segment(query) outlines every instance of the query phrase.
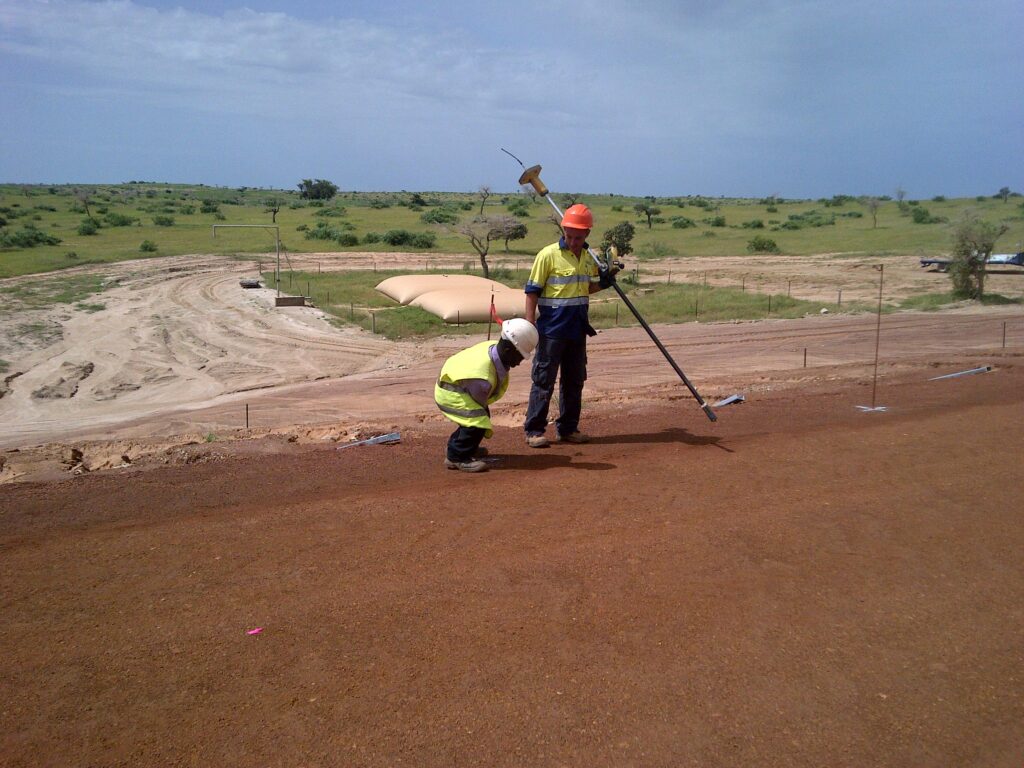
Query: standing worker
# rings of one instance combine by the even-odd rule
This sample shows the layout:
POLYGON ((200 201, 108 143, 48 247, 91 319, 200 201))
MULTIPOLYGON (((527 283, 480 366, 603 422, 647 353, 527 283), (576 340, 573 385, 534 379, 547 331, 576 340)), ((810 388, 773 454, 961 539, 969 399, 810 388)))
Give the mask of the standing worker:
POLYGON ((483 439, 493 435, 489 406, 505 395, 509 382, 509 369, 514 368, 533 352, 538 342, 538 332, 532 323, 518 317, 502 322, 500 337, 497 341, 485 341, 458 352, 444 363, 435 387, 435 402, 446 417, 458 425, 448 440, 445 464, 447 468, 470 472, 480 472, 487 469, 486 463, 475 457, 483 439))
POLYGON ((539 333, 539 341, 532 369, 532 385, 524 427, 527 445, 534 448, 544 448, 550 443, 545 434, 551 397, 557 376, 559 380, 559 416, 556 422, 556 442, 585 443, 590 439, 579 430, 583 387, 587 376, 586 337, 597 334, 589 323, 589 294, 613 285, 616 266, 607 271, 601 270, 586 250, 589 246, 586 241, 593 226, 593 216, 587 205, 575 204, 566 210, 561 221, 563 236, 559 241, 544 248, 537 254, 526 287, 525 318, 535 324, 539 333))

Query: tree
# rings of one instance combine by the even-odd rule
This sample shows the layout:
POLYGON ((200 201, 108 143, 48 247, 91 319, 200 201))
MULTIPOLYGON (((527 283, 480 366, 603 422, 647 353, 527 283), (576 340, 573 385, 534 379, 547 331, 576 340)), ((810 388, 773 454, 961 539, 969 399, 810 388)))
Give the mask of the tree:
POLYGON ((639 216, 646 216, 648 227, 651 230, 653 217, 658 215, 661 213, 661 209, 648 203, 637 203, 634 207, 634 209, 639 216))
POLYGON ((491 242, 496 239, 495 235, 494 222, 486 217, 478 217, 472 221, 459 225, 456 231, 467 238, 479 256, 484 278, 489 278, 489 267, 487 259, 491 242))
POLYGON ((895 196, 898 203, 898 207, 901 212, 906 210, 907 206, 905 202, 906 192, 901 186, 898 186, 895 191, 895 196))
POLYGON ((492 195, 492 191, 490 187, 485 185, 481 185, 478 190, 478 195, 480 196, 481 200, 479 215, 483 216, 484 205, 487 199, 492 195))
POLYGON ((300 197, 304 199, 317 200, 328 200, 332 198, 337 194, 338 188, 336 185, 327 180, 321 179, 313 180, 305 179, 297 185, 300 191, 300 197))
POLYGON ((91 199, 91 192, 85 188, 76 188, 74 191, 75 198, 81 203, 88 218, 96 227, 99 227, 99 223, 91 213, 89 208, 89 204, 91 199))
POLYGON ((998 196, 1002 199, 1005 205, 1008 201, 1011 191, 1008 187, 1003 186, 999 191, 998 196))
POLYGON ((281 202, 279 198, 272 198, 265 201, 265 212, 272 212, 272 223, 276 223, 276 215, 280 210, 281 206, 281 202))
POLYGON ((994 224, 981 219, 974 211, 965 211, 954 227, 953 236, 953 257, 949 269, 954 295, 960 298, 981 299, 984 294, 985 271, 987 259, 991 254, 997 240, 1009 228, 1004 224, 994 224))
POLYGON ((862 200, 863 205, 867 208, 872 217, 873 224, 873 228, 877 228, 877 213, 880 206, 880 200, 876 197, 867 197, 862 200))
POLYGON ((525 184, 521 186, 521 192, 526 195, 527 195, 531 203, 536 203, 538 195, 535 189, 529 184, 525 184))
POLYGON ((518 221, 514 217, 506 216, 502 216, 489 219, 493 226, 489 236, 493 240, 504 240, 505 252, 509 252, 508 244, 510 240, 517 240, 524 239, 528 233, 527 226, 518 221))
POLYGON ((601 250, 606 252, 611 245, 615 247, 620 257, 624 257, 632 252, 632 240, 635 234, 635 228, 632 223, 624 221, 605 231, 603 237, 601 244, 601 250))

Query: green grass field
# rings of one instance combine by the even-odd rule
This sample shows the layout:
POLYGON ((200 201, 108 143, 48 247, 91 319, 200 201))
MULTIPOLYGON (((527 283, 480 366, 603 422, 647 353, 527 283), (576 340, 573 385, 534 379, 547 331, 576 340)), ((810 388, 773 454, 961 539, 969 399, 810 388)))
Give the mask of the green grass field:
MULTIPOLYGON (((197 253, 275 252, 275 234, 266 202, 276 200, 280 207, 275 219, 284 252, 351 251, 422 251, 432 253, 474 253, 467 239, 453 229, 480 213, 479 195, 466 193, 343 193, 322 204, 301 200, 297 192, 143 183, 85 186, 0 185, 0 242, 0 278, 49 271, 75 266, 151 256, 197 253), (395 230, 434 236, 433 246, 389 245, 377 238, 395 230), (213 237, 214 224, 263 224, 267 229, 219 229, 213 237), (343 237, 348 244, 305 236, 312 230, 343 237), (457 220, 457 224, 426 224, 424 215, 457 220), (91 235, 81 225, 91 219, 99 225, 91 235), (30 248, 17 245, 34 239, 42 243, 30 248)), ((1005 222, 1009 228, 997 245, 997 251, 1016 250, 1024 239, 1024 205, 1018 195, 1005 202, 994 197, 908 202, 903 209, 893 200, 880 202, 876 226, 867 207, 843 195, 827 200, 754 200, 711 198, 665 198, 652 202, 661 210, 651 228, 632 208, 644 199, 608 195, 579 197, 594 209, 596 223, 592 244, 597 245, 606 229, 627 220, 636 226, 632 259, 641 261, 673 256, 749 256, 747 245, 756 234, 773 240, 783 254, 933 254, 949 252, 951 223, 967 208, 994 222, 1005 222), (936 223, 915 223, 913 210, 923 208, 936 223)), ((491 257, 520 256, 529 258, 558 235, 547 201, 528 202, 519 220, 529 228, 525 239, 512 241, 507 255, 502 242, 491 243, 491 257)), ((522 194, 492 195, 483 207, 485 216, 511 215, 510 206, 525 199, 522 194)), ((562 207, 569 201, 554 194, 562 207)))
MULTIPOLYGON (((323 203, 302 200, 297 192, 141 183, 77 186, 0 185, 0 277, 52 272, 70 267, 148 257, 197 253, 275 253, 278 232, 284 253, 419 251, 438 254, 473 254, 463 260, 475 270, 479 263, 468 240, 454 229, 479 215, 481 200, 475 193, 345 193, 323 203), (397 229, 434 238, 431 246, 389 245, 381 239, 397 229), (326 232, 335 240, 306 237, 309 231, 326 232), (254 228, 212 228, 231 224, 262 225, 254 228), (267 204, 272 202, 279 208, 274 225, 267 204), (425 219, 448 218, 449 224, 428 223, 425 219)), ((936 254, 949 252, 951 223, 968 208, 1009 227, 996 250, 1017 250, 1024 239, 1024 207, 1019 196, 909 202, 881 201, 876 225, 866 205, 842 195, 829 200, 649 199, 583 195, 578 198, 592 207, 597 223, 591 242, 597 246, 605 230, 625 220, 637 227, 630 260, 637 265, 667 257, 732 256, 753 259, 746 246, 755 235, 773 239, 783 255, 829 254, 831 259, 876 254, 936 254), (632 206, 643 202, 661 209, 649 228, 632 206)), ((390 338, 416 338, 448 333, 479 334, 485 324, 448 325, 416 307, 397 307, 374 287, 393 272, 291 272, 282 272, 282 292, 307 295, 340 324, 355 324, 390 338)), ((822 304, 750 291, 674 283, 638 291, 626 274, 621 282, 640 312, 650 323, 798 317, 821 309, 822 304)), ((511 215, 517 206, 529 234, 506 249, 503 242, 491 243, 492 277, 518 289, 524 284, 533 254, 558 236, 548 202, 515 195, 492 195, 483 206, 485 216, 511 215), (522 270, 496 265, 517 263, 521 258, 522 270)), ((71 279, 56 276, 27 285, 0 286, 7 312, 65 302, 87 311, 102 311, 103 281, 87 274, 71 279)), ((596 328, 635 325, 636 320, 612 291, 597 295, 590 310, 596 328)), ((885 308, 937 309, 953 300, 949 294, 930 294, 885 308)), ((873 309, 848 303, 831 310, 848 312, 873 309)), ((273 272, 265 272, 264 283, 273 286, 273 272)), ((554 197, 563 208, 572 201, 554 197)), ((26 333, 42 334, 45 329, 26 329, 26 333)))

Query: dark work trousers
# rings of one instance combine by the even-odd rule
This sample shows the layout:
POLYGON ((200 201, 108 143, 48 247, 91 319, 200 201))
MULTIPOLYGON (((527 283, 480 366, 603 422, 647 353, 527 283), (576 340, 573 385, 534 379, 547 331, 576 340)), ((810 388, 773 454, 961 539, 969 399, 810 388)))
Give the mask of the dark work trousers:
POLYGON ((586 338, 575 340, 541 337, 534 356, 532 371, 532 385, 524 428, 527 435, 539 435, 545 432, 551 398, 557 376, 559 383, 559 416, 555 423, 558 434, 565 435, 578 431, 582 405, 582 392, 587 375, 586 338))
POLYGON ((460 426, 450 436, 447 447, 447 460, 455 462, 462 462, 471 461, 486 433, 485 428, 460 426))

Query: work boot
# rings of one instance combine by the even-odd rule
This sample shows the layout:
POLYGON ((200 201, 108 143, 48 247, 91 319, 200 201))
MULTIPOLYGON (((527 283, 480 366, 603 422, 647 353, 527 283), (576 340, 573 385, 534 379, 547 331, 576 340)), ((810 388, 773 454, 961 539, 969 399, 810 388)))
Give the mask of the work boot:
POLYGON ((446 468, 454 470, 458 470, 471 473, 486 471, 488 466, 485 461, 472 459, 467 461, 454 461, 446 459, 445 464, 446 468))
POLYGON ((562 443, 583 444, 590 442, 590 436, 578 431, 567 434, 556 434, 556 442, 562 443))
POLYGON ((547 437, 542 434, 537 435, 527 435, 526 440, 527 445, 532 448, 541 448, 548 447, 550 443, 547 437))

